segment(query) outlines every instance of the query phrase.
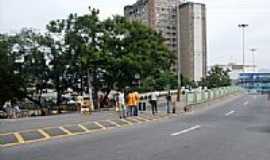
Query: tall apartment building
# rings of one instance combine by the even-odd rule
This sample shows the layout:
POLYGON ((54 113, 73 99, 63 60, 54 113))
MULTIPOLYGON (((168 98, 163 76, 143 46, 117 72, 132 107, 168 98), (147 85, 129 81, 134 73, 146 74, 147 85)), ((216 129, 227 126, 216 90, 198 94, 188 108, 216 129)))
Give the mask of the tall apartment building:
POLYGON ((181 59, 180 64, 176 68, 180 69, 183 75, 191 80, 199 81, 203 77, 206 75, 206 36, 205 15, 205 6, 201 4, 203 7, 199 8, 197 3, 183 3, 183 0, 137 0, 137 2, 132 5, 124 6, 124 14, 129 20, 134 21, 139 21, 147 25, 161 34, 165 38, 166 42, 165 42, 171 51, 177 55, 181 59), (198 13, 204 14, 204 15, 199 16, 205 20, 195 20, 194 16, 199 17, 198 13), (193 5, 197 7, 190 7, 194 8, 186 11, 185 6, 193 5), (205 31, 204 33, 199 34, 200 31, 205 31), (200 41, 204 44, 199 45, 200 41), (186 59, 190 64, 185 62, 186 59), (201 50, 205 51, 202 54, 201 50), (201 60, 198 58, 201 56, 201 60), (185 13, 188 12, 189 14, 185 13), (203 48, 205 49, 198 49, 203 48))
POLYGON ((204 4, 198 3, 193 3, 190 2, 179 5, 177 9, 177 31, 179 39, 178 40, 178 55, 180 55, 181 73, 186 77, 192 80, 196 81, 200 81, 202 77, 205 77, 207 73, 207 45, 206 38, 207 40, 206 29, 206 9, 204 4))
POLYGON ((177 7, 180 2, 179 0, 138 0, 135 4, 126 6, 124 8, 124 15, 130 20, 135 21, 133 20, 139 21, 149 26, 153 29, 160 33, 166 41, 166 43, 169 48, 173 53, 177 54, 177 30, 176 26, 177 16, 177 7))

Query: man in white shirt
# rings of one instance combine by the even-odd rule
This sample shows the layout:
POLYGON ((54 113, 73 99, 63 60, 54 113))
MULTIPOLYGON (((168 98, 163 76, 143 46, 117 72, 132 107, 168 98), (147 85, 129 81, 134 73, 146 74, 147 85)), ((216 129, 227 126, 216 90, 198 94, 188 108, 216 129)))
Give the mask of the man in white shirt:
POLYGON ((152 114, 154 115, 158 113, 157 104, 158 97, 158 93, 155 91, 151 93, 151 101, 150 99, 152 114))
POLYGON ((119 91, 117 94, 117 104, 119 108, 119 114, 120 118, 126 118, 126 111, 125 100, 124 93, 119 91))

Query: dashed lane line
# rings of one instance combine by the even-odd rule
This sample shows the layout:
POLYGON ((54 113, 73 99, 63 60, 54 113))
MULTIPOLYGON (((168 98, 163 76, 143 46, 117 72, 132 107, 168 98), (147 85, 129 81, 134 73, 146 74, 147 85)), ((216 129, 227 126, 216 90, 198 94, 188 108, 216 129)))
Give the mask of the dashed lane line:
POLYGON ((225 116, 229 116, 235 113, 236 112, 232 110, 232 111, 229 112, 225 114, 225 116))
POLYGON ((178 132, 172 133, 171 136, 177 136, 190 132, 200 128, 202 127, 200 125, 196 125, 196 126, 186 129, 183 130, 178 132))

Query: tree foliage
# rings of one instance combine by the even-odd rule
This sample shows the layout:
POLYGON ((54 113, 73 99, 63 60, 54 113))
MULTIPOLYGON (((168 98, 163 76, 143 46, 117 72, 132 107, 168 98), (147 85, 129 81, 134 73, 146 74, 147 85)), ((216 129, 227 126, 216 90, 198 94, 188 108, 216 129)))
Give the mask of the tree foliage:
POLYGON ((205 86, 209 88, 214 88, 223 87, 231 85, 231 80, 228 73, 229 73, 229 70, 223 70, 221 67, 215 66, 213 67, 212 67, 210 71, 209 71, 207 76, 206 77, 205 79, 204 77, 200 83, 201 86, 205 86))
POLYGON ((99 11, 95 9, 89 8, 89 13, 85 15, 70 14, 67 19, 50 21, 47 27, 46 33, 38 33, 30 29, 25 29, 14 36, 1 36, 1 68, 1 85, 7 83, 12 85, 7 88, 1 87, 1 94, 7 92, 11 95, 1 101, 3 102, 14 97, 26 97, 41 106, 40 100, 44 89, 50 86, 54 88, 57 93, 57 104, 61 104, 61 96, 69 87, 82 94, 86 92, 89 87, 88 81, 91 81, 94 88, 94 97, 97 98, 97 92, 102 90, 109 94, 112 89, 123 89, 127 87, 134 87, 135 75, 140 75, 140 79, 144 86, 147 85, 149 78, 157 79, 152 87, 159 88, 163 88, 168 82, 175 86, 175 75, 169 72, 174 61, 174 57, 164 43, 164 39, 159 34, 148 27, 138 22, 129 22, 123 17, 119 16, 115 16, 102 21, 99 18, 99 11), (22 59, 20 63, 16 63, 18 59, 22 59))
POLYGON ((19 75, 15 73, 14 61, 12 61, 9 54, 11 49, 10 46, 9 38, 3 35, 0 35, 0 84, 0 107, 7 101, 9 100, 20 99, 24 97, 25 96, 24 87, 24 80, 19 75))

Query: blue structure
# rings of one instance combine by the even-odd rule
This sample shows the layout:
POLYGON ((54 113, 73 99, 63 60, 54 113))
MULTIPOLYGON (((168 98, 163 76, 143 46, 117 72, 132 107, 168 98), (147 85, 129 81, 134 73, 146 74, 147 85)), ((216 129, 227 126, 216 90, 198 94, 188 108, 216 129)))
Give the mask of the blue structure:
POLYGON ((270 73, 241 73, 239 79, 238 84, 242 87, 246 89, 254 91, 263 93, 268 92, 270 92, 270 73))

